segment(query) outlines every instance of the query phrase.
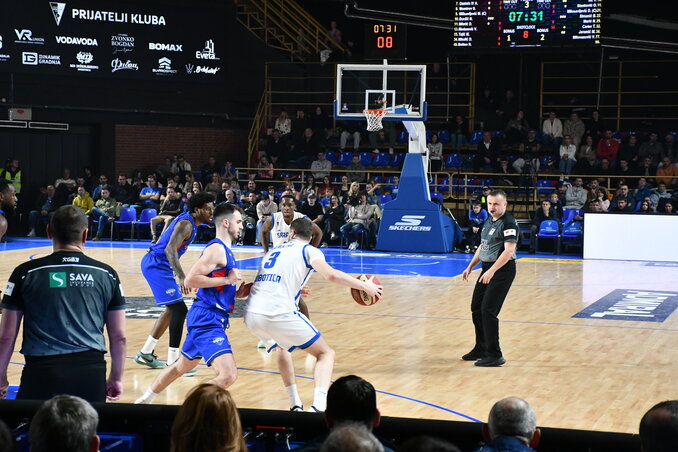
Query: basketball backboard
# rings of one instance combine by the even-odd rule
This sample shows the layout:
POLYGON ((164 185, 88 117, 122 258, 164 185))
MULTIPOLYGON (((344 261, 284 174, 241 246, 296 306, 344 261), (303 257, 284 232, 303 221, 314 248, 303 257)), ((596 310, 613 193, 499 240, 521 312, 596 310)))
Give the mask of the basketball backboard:
POLYGON ((382 108, 382 101, 386 101, 387 113, 382 120, 426 121, 426 65, 355 64, 337 64, 334 115, 336 119, 353 120, 365 120, 364 109, 382 108))

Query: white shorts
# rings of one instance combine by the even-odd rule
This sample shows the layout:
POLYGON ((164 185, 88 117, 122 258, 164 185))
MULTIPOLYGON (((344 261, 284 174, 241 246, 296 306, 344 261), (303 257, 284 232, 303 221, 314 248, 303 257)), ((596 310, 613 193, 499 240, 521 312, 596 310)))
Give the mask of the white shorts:
POLYGON ((249 330, 263 342, 269 352, 278 346, 291 352, 297 348, 306 348, 312 345, 321 335, 308 318, 299 312, 280 314, 272 316, 246 312, 244 318, 245 323, 249 330))

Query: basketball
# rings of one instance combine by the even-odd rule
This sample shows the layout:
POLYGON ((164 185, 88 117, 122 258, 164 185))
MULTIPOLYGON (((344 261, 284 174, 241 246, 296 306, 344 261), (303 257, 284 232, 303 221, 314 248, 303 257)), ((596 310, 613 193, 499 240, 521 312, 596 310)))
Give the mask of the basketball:
MULTIPOLYGON (((378 302, 380 298, 378 297, 370 297, 366 292, 357 289, 351 288, 351 294, 354 300, 359 304, 365 306, 369 306, 374 304, 378 302)), ((367 281, 371 279, 375 284, 380 285, 380 281, 375 276, 362 274, 356 278, 363 281, 367 281)))

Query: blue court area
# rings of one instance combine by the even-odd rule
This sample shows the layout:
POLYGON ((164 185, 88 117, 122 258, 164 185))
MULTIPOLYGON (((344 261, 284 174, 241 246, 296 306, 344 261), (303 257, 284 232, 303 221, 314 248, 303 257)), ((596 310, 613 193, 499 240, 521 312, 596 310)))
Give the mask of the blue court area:
MULTIPOLYGON (((338 269, 348 273, 362 273, 382 275, 396 275, 442 277, 452 277, 460 275, 464 270, 472 258, 474 254, 452 253, 430 254, 403 253, 372 250, 363 250, 350 251, 346 249, 332 248, 322 248, 328 263, 338 269)), ((257 270, 261 260, 261 248, 252 246, 234 246, 233 250, 237 255, 240 268, 244 270, 257 270), (253 257, 242 257, 251 253, 253 257)), ((25 250, 51 246, 51 241, 44 238, 12 238, 6 243, 0 244, 0 251, 8 251, 25 250)), ((146 241, 115 241, 87 242, 86 248, 140 249, 145 250, 150 246, 150 242, 146 241)), ((531 254, 527 253, 518 253, 519 258, 560 259, 581 259, 575 256, 554 255, 550 253, 531 254)), ((206 244, 193 244, 188 249, 192 251, 201 251, 206 244)))

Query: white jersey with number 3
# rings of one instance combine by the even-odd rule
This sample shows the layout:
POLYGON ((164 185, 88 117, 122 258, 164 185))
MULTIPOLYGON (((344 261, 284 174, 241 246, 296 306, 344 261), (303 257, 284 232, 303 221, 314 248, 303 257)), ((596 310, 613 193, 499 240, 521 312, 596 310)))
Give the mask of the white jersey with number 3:
POLYGON ((263 258, 249 296, 245 306, 247 312, 266 315, 270 316, 298 311, 298 302, 302 288, 310 277, 313 271, 311 263, 319 259, 325 260, 324 254, 318 249, 307 243, 297 240, 292 240, 270 250, 263 258))
MULTIPOLYGON (((280 211, 272 214, 271 219, 272 224, 271 227, 271 240, 274 248, 289 240, 290 225, 286 223, 283 217, 283 213, 280 211)), ((295 210, 293 220, 306 217, 307 216, 295 210)))

